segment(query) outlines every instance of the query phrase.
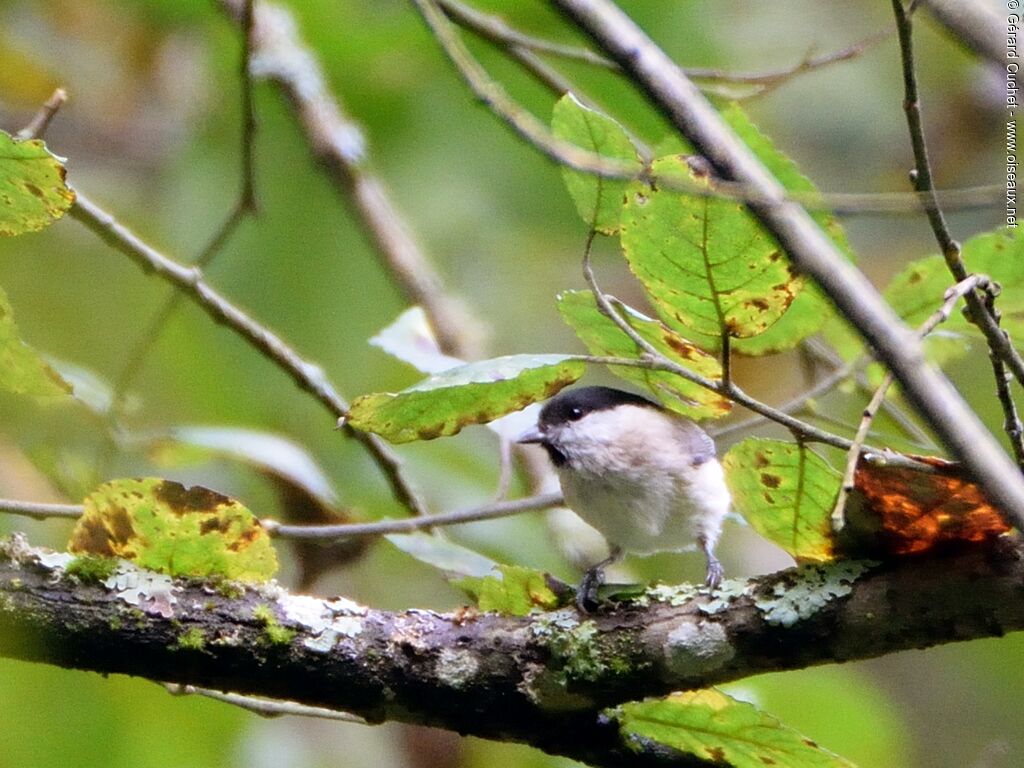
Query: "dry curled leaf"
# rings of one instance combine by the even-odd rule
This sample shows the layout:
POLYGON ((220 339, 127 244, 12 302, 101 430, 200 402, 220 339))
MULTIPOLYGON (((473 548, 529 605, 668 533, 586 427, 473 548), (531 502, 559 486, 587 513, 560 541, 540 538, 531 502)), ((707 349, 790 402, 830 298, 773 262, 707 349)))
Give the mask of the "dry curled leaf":
POLYGON ((899 555, 918 554, 966 543, 979 544, 985 543, 1009 531, 1010 527, 1000 512, 987 499, 978 485, 968 478, 960 465, 940 458, 916 456, 912 457, 935 468, 935 473, 926 473, 898 467, 861 462, 856 469, 855 488, 847 508, 848 515, 857 530, 867 530, 887 553, 899 555))

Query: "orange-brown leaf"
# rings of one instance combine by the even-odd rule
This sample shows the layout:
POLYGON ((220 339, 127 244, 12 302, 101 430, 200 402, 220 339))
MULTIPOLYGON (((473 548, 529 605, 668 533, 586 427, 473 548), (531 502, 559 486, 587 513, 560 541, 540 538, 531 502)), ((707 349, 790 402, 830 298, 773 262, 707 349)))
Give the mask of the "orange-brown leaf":
POLYGON ((978 485, 969 479, 960 465, 935 457, 912 457, 935 468, 935 473, 925 473, 897 467, 859 463, 855 476, 855 488, 862 504, 861 514, 870 518, 869 526, 877 529, 885 552, 899 555, 918 554, 963 543, 985 543, 1009 531, 1010 527, 1000 513, 986 498, 978 485))

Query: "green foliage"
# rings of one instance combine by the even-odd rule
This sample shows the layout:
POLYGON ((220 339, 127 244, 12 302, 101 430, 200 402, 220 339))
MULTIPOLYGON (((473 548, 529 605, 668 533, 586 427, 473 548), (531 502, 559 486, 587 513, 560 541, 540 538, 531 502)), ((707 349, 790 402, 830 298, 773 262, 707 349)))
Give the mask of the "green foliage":
POLYGON ((71 386, 50 366, 41 360, 37 353, 21 340, 6 293, 0 287, 0 389, 13 393, 49 398, 66 396, 72 392, 71 386))
POLYGON ((781 547, 799 561, 819 562, 832 559, 833 545, 830 516, 841 481, 841 476, 813 451, 801 445, 781 441, 750 438, 732 447, 722 460, 735 507, 758 533, 781 547))
POLYGON ((766 332, 783 314, 803 288, 803 279, 794 275, 780 248, 740 202, 730 199, 682 194, 668 187, 672 179, 688 179, 695 184, 709 184, 689 170, 685 158, 674 156, 654 161, 651 172, 663 182, 654 188, 643 182, 630 183, 622 216, 622 245, 630 267, 644 286, 662 317, 673 327, 682 327, 709 349, 719 346, 723 333, 740 339, 766 332))
POLYGON ((65 184, 65 170, 61 161, 49 152, 41 140, 19 141, 0 130, 0 236, 11 236, 40 230, 62 217, 74 201, 74 194, 65 184))
POLYGON ((781 724, 778 720, 747 703, 736 700, 719 691, 710 689, 674 694, 664 699, 628 703, 609 711, 619 723, 622 736, 639 749, 651 742, 705 760, 710 764, 743 768, 762 768, 773 765, 789 768, 852 768, 852 764, 781 724))
MULTIPOLYGON (((963 244, 962 257, 970 273, 986 274, 1002 288, 996 304, 1002 316, 1002 327, 1018 340, 1024 337, 1024 240, 1013 230, 1002 229, 975 236, 963 244)), ((884 295, 900 316, 911 326, 919 326, 942 305, 944 292, 951 287, 954 281, 942 256, 936 254, 911 263, 891 281, 884 295)), ((940 363, 964 355, 970 347, 963 338, 966 333, 980 338, 980 331, 959 311, 954 311, 946 322, 926 339, 926 350, 930 359, 940 363)))
MULTIPOLYGON (((601 156, 635 165, 637 173, 641 170, 642 164, 636 149, 625 130, 608 116, 584 106, 572 93, 562 97, 555 105, 552 118, 552 130, 554 135, 601 156)), ((623 197, 627 186, 627 181, 602 178, 593 174, 579 172, 563 167, 563 179, 579 213, 588 226, 603 234, 612 235, 619 231, 623 197)))
POLYGON ((546 573, 528 568, 504 564, 496 566, 500 575, 489 575, 482 578, 467 577, 454 582, 455 586, 460 587, 476 600, 479 610, 514 615, 526 615, 535 609, 550 610, 557 608, 560 602, 558 597, 548 584, 546 573))
POLYGON ((582 376, 585 364, 562 355, 513 355, 465 365, 445 371, 399 393, 379 393, 362 396, 352 404, 346 421, 354 428, 378 434, 395 443, 432 439, 455 434, 468 425, 485 423, 553 395, 582 376))
MULTIPOLYGON (((573 329, 593 355, 639 359, 642 351, 612 320, 601 313, 591 291, 566 291, 558 295, 558 308, 563 318, 573 329)), ((731 410, 731 402, 710 390, 688 381, 672 373, 625 366, 610 366, 611 371, 625 380, 646 387, 668 408, 693 419, 716 418, 726 415, 731 410)), ((647 317, 615 299, 611 299, 613 306, 634 330, 667 358, 708 379, 720 380, 722 373, 719 361, 682 337, 659 321, 647 317)))
POLYGON ((277 571, 277 559, 269 538, 253 514, 236 501, 201 487, 186 488, 179 483, 153 478, 116 480, 103 484, 85 499, 85 513, 76 524, 69 546, 71 552, 131 560, 140 567, 180 577, 201 577, 215 576, 244 581, 266 581, 277 571))

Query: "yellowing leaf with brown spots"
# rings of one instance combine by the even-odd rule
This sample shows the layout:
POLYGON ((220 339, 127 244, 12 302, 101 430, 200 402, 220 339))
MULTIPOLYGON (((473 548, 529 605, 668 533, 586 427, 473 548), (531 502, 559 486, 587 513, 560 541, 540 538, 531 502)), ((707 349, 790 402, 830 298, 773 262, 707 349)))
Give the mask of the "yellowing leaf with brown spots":
POLYGON ((76 524, 69 546, 72 552, 131 560, 139 567, 181 577, 219 576, 242 581, 267 581, 277 570, 276 555, 268 536, 252 513, 240 503, 213 491, 197 486, 188 488, 178 483, 157 478, 115 480, 103 484, 85 499, 85 512, 76 524))
MULTIPOLYGON (((730 413, 731 402, 717 393, 682 378, 674 373, 627 366, 610 366, 609 370, 626 380, 645 387, 667 408, 692 419, 718 418, 730 413)), ((558 308, 563 318, 574 330, 593 355, 638 359, 643 351, 612 320, 600 312, 592 291, 566 291, 558 295, 558 308)), ((716 381, 721 380, 722 372, 718 359, 702 350, 659 321, 646 316, 612 297, 611 304, 631 328, 667 358, 703 377, 716 381)))
POLYGON ((453 435, 468 425, 486 423, 538 401, 549 398, 582 376, 585 364, 566 355, 513 355, 464 365, 444 371, 398 393, 375 393, 356 398, 349 411, 346 422, 354 428, 378 434, 392 442, 401 443, 453 435))
POLYGON ((626 703, 607 712, 618 723, 621 734, 627 745, 639 751, 649 751, 653 745, 696 757, 711 765, 735 768, 854 768, 852 763, 820 746, 749 703, 737 700, 717 690, 707 689, 673 694, 663 699, 626 703))
POLYGON ((687 195, 671 189, 666 181, 682 178, 708 186, 708 181, 692 173, 683 156, 670 156, 654 161, 651 172, 663 182, 653 188, 642 181, 629 184, 621 220, 621 241, 631 269, 645 287, 660 316, 670 325, 707 348, 717 347, 724 332, 736 338, 753 337, 768 330, 784 314, 803 287, 803 278, 795 277, 780 247, 739 201, 719 197, 687 195))
POLYGON ((50 153, 41 140, 19 141, 0 130, 0 236, 10 236, 40 230, 65 214, 74 201, 74 192, 65 184, 65 169, 60 159, 50 153))
POLYGON ((817 454, 805 446, 781 441, 751 438, 733 446, 722 459, 734 506, 757 532, 782 548, 799 561, 820 562, 832 559, 834 545, 831 526, 832 509, 841 484, 841 476, 817 454))

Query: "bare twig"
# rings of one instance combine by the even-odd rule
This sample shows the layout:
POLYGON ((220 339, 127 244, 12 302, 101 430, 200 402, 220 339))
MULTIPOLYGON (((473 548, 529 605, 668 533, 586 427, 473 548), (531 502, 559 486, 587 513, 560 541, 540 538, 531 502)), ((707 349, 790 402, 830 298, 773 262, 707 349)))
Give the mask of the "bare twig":
POLYGON ((42 503, 7 499, 0 499, 0 513, 10 514, 28 517, 38 520, 53 518, 64 518, 73 519, 81 516, 84 510, 84 506, 77 504, 42 503))
MULTIPOLYGON (((236 202, 222 224, 193 263, 198 267, 205 267, 218 255, 246 217, 258 211, 255 187, 255 138, 257 127, 253 101, 253 86, 250 68, 252 50, 253 0, 243 0, 240 19, 241 53, 239 66, 242 120, 240 135, 241 175, 240 189, 236 202)), ((123 414, 126 395, 180 304, 183 294, 173 290, 126 356, 126 361, 112 387, 111 407, 107 416, 108 429, 113 433, 123 414)), ((111 459, 114 442, 110 441, 100 460, 101 465, 111 459)))
POLYGON ((42 138, 54 116, 67 100, 67 92, 61 88, 57 88, 28 124, 16 134, 16 138, 22 140, 42 138))
POLYGON ((364 718, 345 712, 302 704, 292 701, 285 701, 244 695, 177 683, 163 683, 163 687, 174 696, 197 695, 241 708, 266 718, 274 718, 284 716, 295 716, 364 724, 368 723, 364 718))
POLYGON ((616 63, 584 47, 567 45, 547 40, 526 34, 510 26, 499 16, 483 12, 456 0, 437 0, 437 4, 451 20, 481 36, 508 49, 516 48, 572 60, 615 71, 619 69, 616 63))
POLYGON ((253 99, 253 87, 251 67, 253 44, 254 10, 254 0, 243 0, 240 19, 242 50, 240 68, 242 123, 241 154, 242 158, 242 187, 239 206, 252 213, 258 209, 255 188, 255 139, 257 128, 253 99))
POLYGON ((326 525, 284 525, 272 520, 264 520, 260 523, 270 535, 278 538, 295 539, 334 540, 363 536, 375 536, 441 527, 510 516, 530 511, 547 509, 564 503, 560 493, 539 495, 511 501, 499 502, 469 509, 421 517, 348 524, 326 525))
MULTIPOLYGON (((829 392, 841 383, 851 377, 857 368, 866 363, 868 358, 864 356, 844 364, 834 369, 809 388, 775 408, 780 412, 791 415, 800 412, 807 406, 809 402, 829 392)), ((738 432, 749 430, 771 420, 768 416, 761 415, 756 416, 719 427, 712 427, 707 431, 716 439, 738 432)))
POLYGON ((862 272, 849 263, 803 208, 786 201, 782 187, 726 125, 713 107, 672 61, 636 24, 609 0, 551 0, 613 58, 693 146, 712 164, 717 176, 738 181, 766 200, 746 205, 774 237, 798 269, 811 276, 893 372, 909 398, 943 442, 992 499, 1019 526, 1024 526, 1024 481, 1016 467, 947 378, 926 363, 919 339, 904 325, 862 272))
MULTIPOLYGON (((153 273, 173 285, 217 322, 225 325, 289 375, 300 388, 310 394, 338 419, 344 417, 349 406, 335 389, 321 368, 303 359, 279 337, 222 296, 205 281, 199 268, 186 266, 169 258, 144 242, 110 215, 79 192, 69 214, 105 242, 128 257, 147 273, 153 273)), ((417 514, 422 514, 425 508, 401 473, 400 461, 378 436, 345 428, 347 433, 365 446, 385 476, 399 502, 417 514)))
MULTIPOLYGON (((845 525, 845 507, 848 496, 854 489, 856 469, 860 460, 864 442, 867 437, 871 424, 885 400, 886 395, 894 380, 891 370, 885 375, 865 408, 858 428, 848 452, 842 482, 833 509, 831 520, 833 532, 840 532, 845 525)), ((986 287, 989 283, 988 277, 980 275, 972 275, 946 291, 944 297, 943 305, 926 320, 918 329, 918 336, 923 339, 937 326, 948 319, 958 301, 979 287, 986 287)))
MULTIPOLYGON (((959 283, 968 277, 968 270, 962 259, 960 244, 953 238, 934 192, 934 185, 921 114, 913 47, 913 25, 911 13, 904 5, 902 0, 892 0, 899 40, 905 92, 904 107, 916 166, 912 176, 915 188, 923 196, 928 219, 949 271, 959 283)), ((1010 368, 1020 385, 1024 387, 1024 359, 1011 343, 1007 334, 1000 327, 991 297, 986 302, 985 294, 975 289, 966 295, 967 316, 983 333, 987 341, 999 398, 1005 414, 1014 414, 1014 418, 1007 417, 1007 425, 1015 422, 1016 407, 1006 382, 1004 364, 1010 368)), ((1011 443, 1020 440, 1011 436, 1011 443)))
POLYGON ((703 69, 688 67, 683 69, 687 76, 699 80, 713 80, 720 83, 728 83, 755 86, 756 88, 751 95, 759 96, 777 88, 797 76, 856 58, 891 35, 893 30, 889 28, 880 30, 869 36, 844 48, 825 54, 814 55, 809 51, 802 60, 790 66, 763 72, 735 73, 717 69, 703 69))
MULTIPOLYGON (((613 71, 622 71, 615 62, 584 47, 567 45, 526 34, 510 25, 500 16, 483 12, 456 0, 436 0, 438 4, 448 17, 461 26, 504 48, 514 55, 515 51, 527 51, 533 54, 543 54, 577 61, 613 71)), ((727 83, 760 86, 758 93, 777 87, 795 76, 855 58, 891 34, 892 28, 877 32, 851 45, 833 52, 817 55, 808 54, 794 65, 769 71, 739 73, 709 68, 685 67, 684 72, 692 78, 727 83)))
MULTIPOLYGON (((412 236, 383 183, 371 170, 364 136, 361 129, 344 111, 337 97, 328 87, 318 61, 302 40, 293 17, 285 8, 270 3, 258 2, 255 7, 252 74, 277 85, 292 104, 312 151, 328 172, 328 176, 352 208, 382 263, 407 302, 422 306, 444 352, 458 357, 472 358, 477 356, 481 342, 480 323, 470 318, 463 304, 448 292, 439 273, 412 236)), ((243 0, 221 0, 221 4, 236 20, 241 18, 243 0)))
MULTIPOLYGON (((634 179, 649 173, 646 169, 638 173, 635 166, 590 152, 554 136, 544 124, 509 97, 502 87, 492 80, 460 40, 436 0, 413 0, 440 44, 471 90, 481 102, 516 133, 553 161, 582 172, 615 179, 634 179)), ((809 209, 829 210, 837 214, 903 214, 920 212, 922 204, 917 195, 902 193, 842 193, 838 194, 783 192, 777 195, 766 196, 749 185, 724 179, 712 187, 674 177, 658 180, 663 186, 699 196, 732 198, 752 203, 772 204, 780 199, 798 202, 809 209)), ((1003 195, 1003 187, 991 186, 951 190, 941 193, 947 207, 967 208, 988 207, 1003 195)), ((552 86, 561 89, 565 84, 559 81, 552 86)))

